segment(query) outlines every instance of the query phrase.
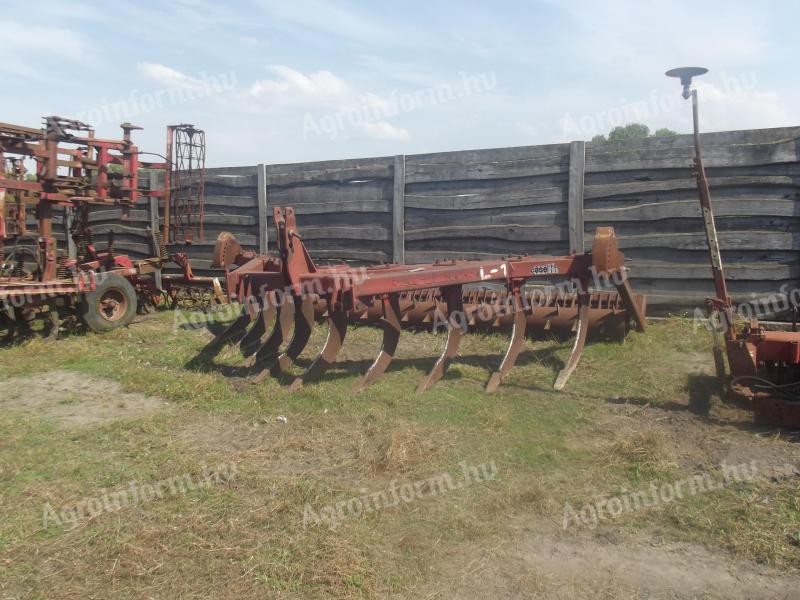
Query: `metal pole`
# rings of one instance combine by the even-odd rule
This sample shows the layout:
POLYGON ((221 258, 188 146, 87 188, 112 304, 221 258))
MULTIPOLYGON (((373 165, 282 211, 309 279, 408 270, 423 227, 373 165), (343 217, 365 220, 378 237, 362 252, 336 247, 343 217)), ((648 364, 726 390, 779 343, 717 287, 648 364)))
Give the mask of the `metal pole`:
POLYGON ((727 322, 725 323, 726 335, 735 337, 735 332, 731 307, 732 303, 728 294, 721 254, 714 218, 709 186, 702 158, 699 130, 699 114, 697 90, 691 90, 695 152, 694 167, 710 258, 714 283, 717 299, 720 304, 727 322))
POLYGON ((167 126, 167 133, 165 159, 164 184, 163 196, 164 200, 163 221, 163 230, 162 237, 165 244, 171 243, 170 234, 170 212, 171 190, 172 157, 173 147, 173 134, 174 130, 172 126, 167 126))

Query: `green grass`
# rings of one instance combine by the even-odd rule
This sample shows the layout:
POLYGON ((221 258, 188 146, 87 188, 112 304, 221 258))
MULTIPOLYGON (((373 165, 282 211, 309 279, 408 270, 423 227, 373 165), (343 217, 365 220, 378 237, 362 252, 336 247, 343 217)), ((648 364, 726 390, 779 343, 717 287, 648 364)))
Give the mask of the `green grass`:
MULTIPOLYGON (((209 338, 204 332, 172 330, 173 315, 163 314, 108 335, 71 336, 52 345, 38 340, 0 351, 0 379, 60 369, 118 381, 126 391, 161 397, 169 406, 157 414, 68 431, 45 419, 7 411, 0 415, 0 496, 5 516, 0 524, 0 591, 52 597, 96 596, 139 597, 147 590, 166 596, 238 597, 265 594, 360 597, 401 594, 426 583, 441 549, 471 542, 487 543, 508 531, 511 516, 559 523, 564 501, 579 505, 599 495, 686 476, 691 471, 671 459, 672 448, 657 433, 598 431, 597 423, 614 418, 613 408, 625 402, 671 409, 688 403, 687 371, 696 360, 710 361, 710 337, 678 319, 653 325, 646 335, 633 333, 625 343, 591 343, 564 393, 551 391, 557 368, 570 352, 570 341, 531 342, 499 393, 487 396, 481 387, 504 350, 505 335, 468 335, 446 378, 423 395, 414 394, 416 383, 443 344, 443 336, 404 333, 397 361, 382 382, 356 396, 349 389, 380 347, 379 330, 352 328, 340 362, 323 381, 292 395, 274 379, 239 389, 219 370, 242 365, 235 351, 225 350, 213 367, 190 371, 185 366, 209 338), (391 480, 410 482, 441 473, 458 473, 460 460, 476 466, 493 459, 497 464, 498 479, 347 521, 336 529, 302 526, 304 505, 322 506, 386 487, 391 480), (238 475, 233 482, 162 499, 98 517, 74 529, 42 526, 42 506, 69 504, 130 483, 157 481, 227 461, 237 464, 238 475), (285 427, 273 421, 278 414, 288 417, 285 427)), ((800 529, 797 491, 763 482, 746 489, 728 489, 616 521, 624 529, 656 531, 672 539, 699 542, 782 567, 800 566, 790 529, 800 529), (771 493, 768 511, 752 498, 765 491, 771 493), (781 533, 782 543, 765 542, 781 533)), ((303 362, 321 345, 325 331, 316 331, 303 362)))

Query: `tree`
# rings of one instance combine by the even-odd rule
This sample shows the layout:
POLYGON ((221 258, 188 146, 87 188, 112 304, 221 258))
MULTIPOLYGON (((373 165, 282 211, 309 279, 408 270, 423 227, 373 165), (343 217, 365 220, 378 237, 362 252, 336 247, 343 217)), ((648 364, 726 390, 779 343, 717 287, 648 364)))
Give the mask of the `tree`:
POLYGON ((677 132, 674 131, 668 128, 664 127, 659 129, 654 132, 653 137, 672 137, 677 136, 677 132))
POLYGON ((631 123, 626 125, 614 127, 609 133, 607 138, 601 134, 595 135, 590 142, 622 141, 636 139, 645 139, 649 137, 672 137, 678 135, 676 131, 663 127, 658 129, 651 135, 648 126, 641 123, 631 123))
POLYGON ((649 135, 649 127, 640 123, 631 123, 624 126, 619 126, 615 127, 608 133, 608 141, 619 141, 633 139, 646 139, 649 135))

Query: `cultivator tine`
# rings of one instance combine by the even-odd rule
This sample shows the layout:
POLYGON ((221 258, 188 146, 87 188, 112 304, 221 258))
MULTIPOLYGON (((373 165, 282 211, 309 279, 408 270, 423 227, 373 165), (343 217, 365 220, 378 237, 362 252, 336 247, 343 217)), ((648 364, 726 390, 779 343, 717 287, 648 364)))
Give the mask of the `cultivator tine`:
POLYGON ((229 341, 236 338, 246 331, 247 327, 251 320, 250 312, 243 306, 241 313, 230 325, 207 344, 200 353, 204 354, 221 349, 224 344, 229 341))
MULTIPOLYGON (((290 387, 293 391, 301 388, 307 382, 315 380, 322 376, 335 361, 344 341, 347 330, 348 319, 346 311, 339 306, 329 307, 328 324, 329 328, 327 337, 322 349, 311 364, 302 375, 294 380, 290 387)), ((313 324, 313 312, 311 318, 313 324)))
POLYGON ((502 381, 514 365, 524 344, 527 323, 525 309, 521 300, 519 288, 517 288, 510 292, 508 296, 513 313, 514 318, 512 332, 509 345, 499 367, 491 376, 485 387, 485 391, 490 392, 496 391, 502 381))
POLYGON ((285 372, 288 368, 297 358, 301 354, 308 342, 315 322, 314 315, 314 299, 308 294, 301 297, 295 297, 294 328, 292 339, 284 352, 279 355, 271 370, 274 375, 285 372))
POLYGON ((399 294, 394 293, 382 296, 383 317, 381 321, 383 328, 383 339, 380 353, 368 370, 356 383, 353 388, 354 393, 362 390, 382 377, 394 357, 400 336, 401 330, 399 299, 399 294))
POLYGON ((587 336, 589 322, 590 294, 586 290, 586 286, 582 284, 582 288, 578 295, 578 317, 576 327, 576 336, 572 351, 568 360, 565 366, 559 373, 553 388, 559 390, 563 389, 570 377, 577 367, 584 348, 587 336))
POLYGON ((48 311, 46 329, 47 333, 46 338, 49 341, 53 341, 57 340, 61 321, 59 315, 57 308, 52 308, 48 311))
POLYGON ((238 336, 235 338, 234 347, 241 348, 241 346, 248 337, 251 331, 259 327, 258 319, 257 318, 260 312, 260 306, 259 301, 252 296, 248 287, 248 291, 245 297, 243 308, 249 317, 249 321, 245 327, 244 335, 238 336), (252 323, 255 324, 254 325, 249 332, 246 327, 252 323))
POLYGON ((257 384, 264 380, 269 374, 275 359, 279 354, 281 346, 288 337, 295 319, 295 302, 287 302, 284 297, 283 302, 275 304, 276 314, 272 331, 265 342, 247 362, 249 366, 260 365, 260 371, 248 379, 250 383, 257 384))
POLYGON ((248 332, 241 341, 240 350, 243 357, 247 358, 253 356, 257 351, 266 341, 268 336, 267 331, 268 325, 272 323, 276 314, 276 309, 274 301, 274 294, 269 291, 262 299, 258 309, 252 317, 255 321, 255 325, 248 332))
POLYGON ((442 353, 432 369, 420 382, 417 388, 417 393, 422 393, 437 381, 442 378, 453 359, 457 354, 461 339, 467 328, 463 305, 462 286, 450 286, 442 288, 442 292, 446 300, 447 312, 446 316, 447 322, 447 339, 442 353))
POLYGON ((616 287, 626 306, 633 316, 637 331, 642 333, 645 332, 645 318, 643 309, 641 305, 637 303, 626 276, 624 273, 622 283, 617 283, 616 287))
POLYGON ((259 316, 262 332, 260 337, 252 343, 242 348, 242 355, 247 359, 244 366, 251 367, 256 363, 256 357, 258 353, 264 346, 270 338, 272 333, 269 329, 269 325, 273 325, 273 330, 278 324, 278 311, 280 308, 277 304, 274 292, 267 292, 263 299, 261 313, 259 316))

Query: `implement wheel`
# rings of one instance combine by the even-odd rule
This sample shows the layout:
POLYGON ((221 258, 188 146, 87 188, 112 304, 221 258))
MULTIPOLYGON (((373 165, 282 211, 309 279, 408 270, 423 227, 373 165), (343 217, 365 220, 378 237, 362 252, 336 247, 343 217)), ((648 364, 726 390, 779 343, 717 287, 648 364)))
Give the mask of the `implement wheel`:
POLYGON ((85 293, 80 308, 81 319, 93 331, 98 333, 107 332, 129 324, 137 312, 137 295, 133 286, 122 276, 115 274, 107 274, 98 277, 99 281, 94 291, 85 293))

